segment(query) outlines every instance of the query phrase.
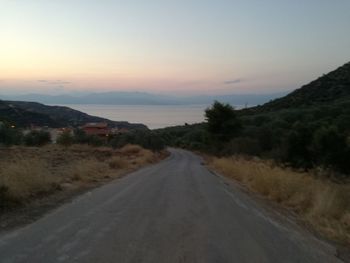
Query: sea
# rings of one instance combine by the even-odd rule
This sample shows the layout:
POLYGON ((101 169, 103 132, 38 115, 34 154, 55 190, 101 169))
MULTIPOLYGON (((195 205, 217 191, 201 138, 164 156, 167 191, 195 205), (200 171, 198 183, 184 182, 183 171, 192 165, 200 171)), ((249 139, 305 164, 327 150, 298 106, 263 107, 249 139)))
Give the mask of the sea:
POLYGON ((204 111, 210 105, 136 105, 112 105, 70 104, 68 105, 59 105, 62 106, 66 106, 86 113, 90 115, 101 117, 116 121, 127 121, 131 123, 141 123, 146 125, 151 129, 155 129, 179 125, 199 123, 204 121, 204 111))

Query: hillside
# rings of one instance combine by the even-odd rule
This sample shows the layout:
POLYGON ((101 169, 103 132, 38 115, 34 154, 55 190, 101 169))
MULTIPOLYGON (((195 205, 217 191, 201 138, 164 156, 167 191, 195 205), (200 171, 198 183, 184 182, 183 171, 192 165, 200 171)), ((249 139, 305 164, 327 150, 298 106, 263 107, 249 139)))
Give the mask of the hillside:
POLYGON ((60 123, 54 120, 47 115, 41 113, 29 111, 23 109, 4 101, 0 101, 0 121, 4 121, 8 123, 13 124, 24 127, 29 126, 32 124, 35 125, 55 127, 61 126, 60 123))
POLYGON ((282 109, 303 108, 326 105, 345 102, 350 100, 350 62, 319 78, 281 98, 276 99, 261 106, 253 107, 242 112, 258 113, 282 110, 282 109))
POLYGON ((35 102, 13 101, 0 101, 0 120, 15 124, 21 127, 26 127, 31 125, 31 124, 40 126, 59 127, 71 126, 76 127, 84 124, 88 122, 107 122, 111 127, 115 127, 131 129, 148 129, 144 124, 134 124, 124 121, 112 121, 107 119, 89 115, 85 113, 67 107, 57 106, 49 106, 35 102))
MULTIPOLYGON (((330 177, 345 178, 350 178, 350 165, 349 161, 350 149, 350 62, 341 67, 296 90, 288 95, 260 106, 236 111, 239 121, 240 130, 233 136, 223 141, 213 140, 216 138, 205 124, 171 127, 157 131, 159 135, 172 146, 181 147, 208 152, 219 156, 235 154, 251 155, 274 160, 284 165, 306 169, 319 168, 334 172, 330 177)), ((219 115, 219 124, 224 123, 219 115)), ((222 108, 231 107, 227 105, 222 105, 222 108)), ((230 124, 231 120, 225 122, 230 124)))

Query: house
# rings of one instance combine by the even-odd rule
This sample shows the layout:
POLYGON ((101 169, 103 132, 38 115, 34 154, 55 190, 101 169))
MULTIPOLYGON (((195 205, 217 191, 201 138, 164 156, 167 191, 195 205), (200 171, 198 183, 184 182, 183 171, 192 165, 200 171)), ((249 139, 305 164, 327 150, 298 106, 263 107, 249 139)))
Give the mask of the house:
POLYGON ((85 124, 82 128, 87 135, 95 135, 101 137, 107 137, 110 135, 111 131, 107 123, 101 122, 97 123, 89 123, 85 124))

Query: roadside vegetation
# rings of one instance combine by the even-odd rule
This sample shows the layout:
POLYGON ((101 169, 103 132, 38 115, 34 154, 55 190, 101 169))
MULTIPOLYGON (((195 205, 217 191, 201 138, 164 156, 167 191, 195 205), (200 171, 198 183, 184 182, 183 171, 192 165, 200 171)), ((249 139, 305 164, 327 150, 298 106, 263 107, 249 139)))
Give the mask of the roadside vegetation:
POLYGON ((83 130, 68 128, 62 131, 56 139, 56 143, 53 143, 49 131, 44 129, 38 130, 25 130, 0 119, 0 212, 22 206, 33 201, 42 199, 56 193, 81 191, 122 175, 148 164, 158 161, 166 156, 164 140, 151 131, 135 130, 120 134, 114 134, 104 137, 99 137, 95 135, 87 135, 83 130))
POLYGON ((344 243, 350 244, 350 184, 340 184, 326 179, 320 170, 315 170, 307 172, 296 171, 290 168, 278 166, 274 161, 262 160, 258 158, 235 156, 230 157, 208 157, 207 159, 210 166, 224 175, 234 179, 240 182, 250 190, 260 194, 290 209, 300 216, 309 224, 329 238, 338 240, 344 243))
POLYGON ((263 159, 272 159, 281 165, 303 170, 318 169, 328 171, 325 175, 341 180, 349 178, 350 173, 350 62, 319 78, 281 98, 274 100, 263 105, 235 111, 230 105, 215 102, 212 107, 207 110, 205 114, 207 122, 201 124, 172 127, 158 130, 158 134, 170 145, 197 150, 219 156, 242 155, 257 156, 263 159))
MULTIPOLYGON (((120 148, 128 144, 134 144, 139 145, 146 149, 154 151, 161 151, 166 147, 163 139, 153 132, 148 130, 145 131, 141 130, 131 130, 128 132, 121 134, 112 134, 106 138, 102 138, 95 135, 87 135, 82 129, 76 128, 72 130, 68 129, 60 134, 57 139, 57 144, 64 146, 69 146, 75 144, 80 144, 98 147, 103 146, 116 148, 120 148)), ((49 132, 44 130, 34 130, 24 133, 22 129, 9 124, 0 120, 0 146, 10 146, 14 145, 33 146, 43 146, 52 143, 51 137, 49 132)))
POLYGON ((17 146, 0 148, 0 210, 5 211, 29 203, 34 200, 40 199, 59 192, 70 192, 78 191, 89 188, 112 179, 117 178, 127 173, 145 165, 153 163, 158 161, 166 156, 166 152, 158 152, 145 149, 140 146, 129 144, 117 149, 109 147, 94 147, 87 145, 79 145, 63 146, 50 144, 42 147, 31 147, 17 146))
POLYGON ((302 109, 288 109, 277 111, 252 114, 253 111, 235 110, 229 105, 224 105, 216 102, 206 115, 207 123, 166 128, 156 131, 170 145, 200 151, 218 156, 243 155, 257 156, 264 159, 272 159, 281 164, 295 168, 305 170, 319 168, 329 171, 328 175, 340 180, 350 176, 350 102, 340 102, 333 105, 327 105, 302 109), (231 116, 224 111, 232 111, 231 116))
POLYGON ((306 222, 325 236, 350 245, 350 125, 348 121, 350 117, 350 105, 343 102, 327 107, 313 107, 306 109, 283 110, 277 112, 259 113, 254 114, 246 110, 237 111, 230 105, 216 102, 205 111, 206 123, 166 128, 157 131, 159 135, 171 145, 201 152, 207 157, 208 165, 225 175, 240 182, 250 190, 257 193, 290 209, 297 214, 306 222))

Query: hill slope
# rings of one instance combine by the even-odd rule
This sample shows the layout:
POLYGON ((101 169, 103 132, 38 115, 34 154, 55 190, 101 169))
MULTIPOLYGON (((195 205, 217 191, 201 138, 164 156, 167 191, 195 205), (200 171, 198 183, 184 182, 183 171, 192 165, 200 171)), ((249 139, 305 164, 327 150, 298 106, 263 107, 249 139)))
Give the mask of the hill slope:
POLYGON ((345 101, 350 99, 350 62, 321 77, 281 98, 268 102, 261 106, 253 107, 247 110, 249 112, 263 112, 276 111, 284 109, 306 107, 315 106, 325 104, 331 104, 345 101))
POLYGON ((13 101, 0 101, 0 120, 15 124, 22 127, 30 126, 31 124, 40 126, 59 127, 71 126, 76 127, 84 124, 88 122, 107 122, 111 127, 115 127, 131 129, 148 129, 144 124, 132 124, 125 121, 112 121, 107 119, 89 115, 85 113, 67 107, 57 106, 49 106, 35 102, 13 101))
POLYGON ((37 112, 27 111, 12 104, 4 101, 0 101, 0 121, 4 121, 13 124, 24 127, 30 126, 31 124, 36 125, 42 126, 59 127, 59 123, 54 120, 47 115, 37 112))

